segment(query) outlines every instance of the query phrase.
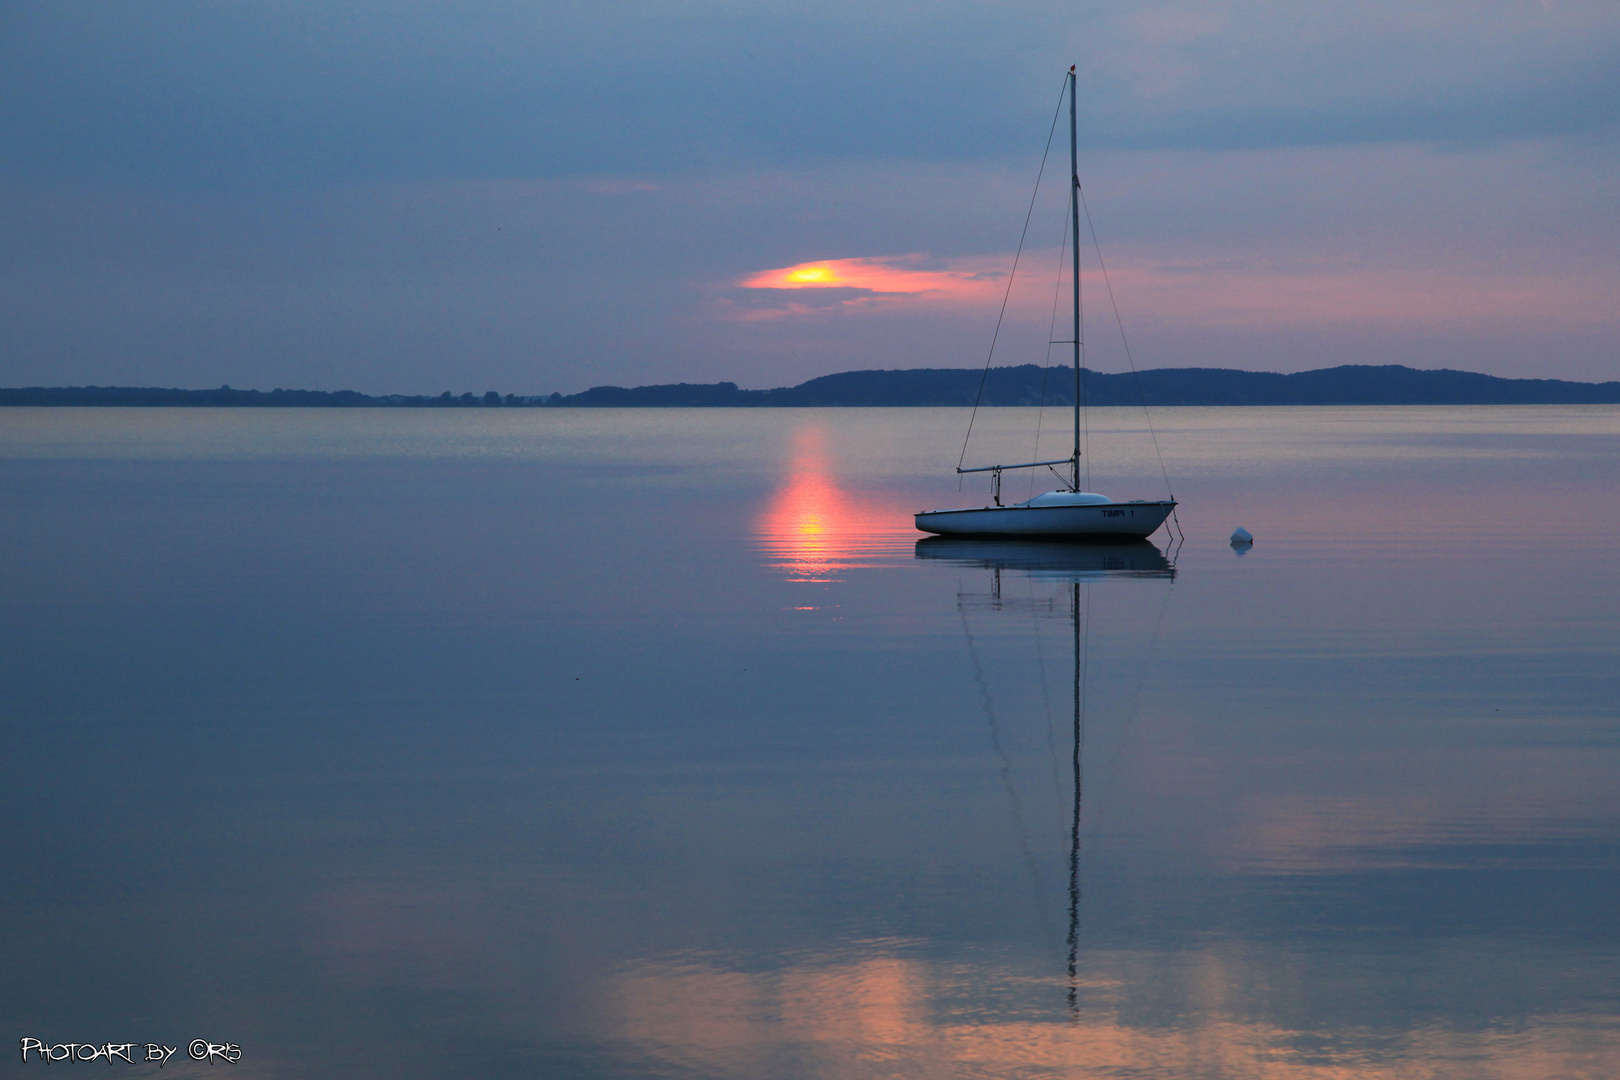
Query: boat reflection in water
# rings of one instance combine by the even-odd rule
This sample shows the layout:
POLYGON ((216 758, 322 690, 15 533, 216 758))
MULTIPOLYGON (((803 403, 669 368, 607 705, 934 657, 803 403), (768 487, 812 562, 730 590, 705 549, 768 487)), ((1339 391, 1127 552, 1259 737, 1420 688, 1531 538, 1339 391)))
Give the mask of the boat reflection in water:
POLYGON ((995 571, 1012 570, 1025 572, 1038 579, 1087 580, 1101 578, 1174 578, 1174 565, 1157 546, 1147 540, 1124 543, 1081 544, 1030 540, 962 538, 939 536, 916 541, 915 556, 920 559, 940 560, 995 571))
MULTIPOLYGON (((1080 984, 1079 961, 1081 884, 1080 869, 1086 703, 1086 666, 1084 613, 1090 610, 1084 592, 1092 582, 1108 579, 1174 579, 1174 565, 1158 547, 1146 540, 1123 543, 1072 543, 1022 539, 978 539, 939 536, 916 541, 915 557, 992 571, 991 592, 987 598, 964 591, 958 592, 958 608, 992 732, 992 741, 1007 766, 1003 773, 1015 819, 1023 818, 1011 782, 1011 764, 1002 750, 998 722, 990 705, 991 697, 967 620, 968 607, 981 607, 975 601, 988 599, 990 608, 1001 611, 1007 604, 1002 595, 1002 572, 1015 571, 1031 579, 1065 584, 1072 633, 1070 778, 1072 798, 1070 807, 1068 865, 1067 1006, 1078 1020, 1080 984)), ((1032 876, 1038 879, 1040 873, 1032 866, 1032 876)))

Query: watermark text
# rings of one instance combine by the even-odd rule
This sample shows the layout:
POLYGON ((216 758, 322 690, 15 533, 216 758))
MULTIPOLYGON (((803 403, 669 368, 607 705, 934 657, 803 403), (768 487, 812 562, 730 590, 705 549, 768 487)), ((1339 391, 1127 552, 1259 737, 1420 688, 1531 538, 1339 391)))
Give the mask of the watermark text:
MULTIPOLYGON (((20 1039, 20 1054, 23 1062, 38 1061, 58 1062, 69 1061, 122 1061, 130 1064, 155 1062, 161 1069, 181 1048, 154 1042, 91 1043, 65 1042, 52 1044, 39 1039, 25 1037, 20 1039)), ((204 1039, 195 1039, 186 1044, 187 1057, 197 1061, 235 1063, 241 1059, 242 1051, 240 1045, 230 1042, 215 1042, 204 1039)))

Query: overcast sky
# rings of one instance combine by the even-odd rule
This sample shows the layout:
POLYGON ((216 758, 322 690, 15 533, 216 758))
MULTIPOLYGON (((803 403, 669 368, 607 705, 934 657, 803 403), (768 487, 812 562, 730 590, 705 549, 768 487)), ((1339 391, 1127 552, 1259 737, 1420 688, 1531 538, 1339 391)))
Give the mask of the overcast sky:
MULTIPOLYGON (((987 3, 826 0, 822 3, 170 0, 0 2, 0 385, 140 385, 350 388, 371 392, 571 392, 596 384, 726 380, 763 388, 857 367, 981 366, 1066 67, 1079 64, 1081 176, 1138 365, 1298 370, 1344 363, 1391 363, 1590 380, 1620 379, 1620 7, 1611 0, 1429 0, 987 3)), ((1038 207, 997 363, 1042 362, 1062 225, 1061 187, 1038 207)), ((1087 281, 1092 362, 1107 371, 1124 362, 1105 330, 1106 294, 1087 281)))

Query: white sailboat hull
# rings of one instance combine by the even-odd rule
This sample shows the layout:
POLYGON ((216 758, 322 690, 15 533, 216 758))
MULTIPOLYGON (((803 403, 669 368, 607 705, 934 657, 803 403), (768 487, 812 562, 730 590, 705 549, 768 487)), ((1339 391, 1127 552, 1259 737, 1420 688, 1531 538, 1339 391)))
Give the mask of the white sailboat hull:
POLYGON ((1119 541, 1144 539, 1160 527, 1177 504, 1171 501, 1156 502, 1105 503, 1090 505, 1008 506, 926 511, 915 514, 915 525, 920 531, 942 535, 1013 537, 1081 537, 1119 541))

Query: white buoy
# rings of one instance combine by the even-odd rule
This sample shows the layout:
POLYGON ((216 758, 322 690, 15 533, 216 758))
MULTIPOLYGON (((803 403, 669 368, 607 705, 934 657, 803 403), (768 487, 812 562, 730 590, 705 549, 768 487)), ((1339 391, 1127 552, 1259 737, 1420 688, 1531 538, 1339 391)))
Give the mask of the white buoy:
POLYGON ((1230 539, 1231 545, 1243 545, 1252 544, 1254 541, 1253 535, 1245 528, 1240 527, 1235 530, 1230 539))

